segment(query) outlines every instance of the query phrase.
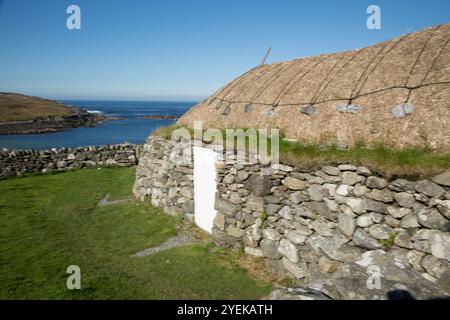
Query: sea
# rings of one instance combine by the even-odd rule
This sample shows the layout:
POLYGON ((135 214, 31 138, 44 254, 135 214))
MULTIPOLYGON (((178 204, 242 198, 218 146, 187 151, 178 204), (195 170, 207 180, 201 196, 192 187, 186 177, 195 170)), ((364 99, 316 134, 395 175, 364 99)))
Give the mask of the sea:
POLYGON ((71 148, 100 145, 128 143, 139 144, 143 144, 148 136, 158 128, 175 124, 176 120, 150 119, 144 119, 143 116, 150 115, 173 115, 179 117, 198 102, 193 101, 177 102, 142 101, 103 101, 71 100, 60 100, 64 104, 78 107, 93 113, 122 118, 124 120, 119 120, 107 121, 100 123, 93 127, 87 127, 68 129, 54 133, 22 135, 0 135, 0 148, 15 149, 28 149, 43 150, 62 147, 71 148))

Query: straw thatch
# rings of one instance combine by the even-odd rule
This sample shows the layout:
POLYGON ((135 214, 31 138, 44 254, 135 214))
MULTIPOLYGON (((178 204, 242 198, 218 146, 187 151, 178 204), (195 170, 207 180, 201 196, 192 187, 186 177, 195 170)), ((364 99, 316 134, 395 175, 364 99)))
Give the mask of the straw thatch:
POLYGON ((203 120, 203 127, 226 128, 238 127, 245 128, 279 127, 289 138, 315 143, 342 142, 350 145, 361 139, 367 142, 383 142, 394 147, 406 147, 424 144, 439 149, 450 149, 450 23, 403 36, 359 50, 330 54, 259 66, 242 75, 190 110, 177 123, 192 127, 194 120, 203 120))

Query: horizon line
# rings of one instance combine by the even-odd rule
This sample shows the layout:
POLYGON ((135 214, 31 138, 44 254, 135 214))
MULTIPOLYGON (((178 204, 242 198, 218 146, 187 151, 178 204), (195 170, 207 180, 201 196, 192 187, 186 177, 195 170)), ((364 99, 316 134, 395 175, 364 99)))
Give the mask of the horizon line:
POLYGON ((208 96, 187 95, 185 96, 181 95, 169 96, 159 95, 143 97, 142 96, 134 97, 116 97, 112 96, 108 97, 107 96, 103 97, 89 97, 61 96, 50 94, 41 94, 26 92, 21 92, 5 90, 6 91, 0 90, 0 94, 11 94, 22 95, 45 99, 60 101, 66 100, 87 101, 128 101, 147 102, 151 101, 160 102, 199 102, 205 100, 208 96))

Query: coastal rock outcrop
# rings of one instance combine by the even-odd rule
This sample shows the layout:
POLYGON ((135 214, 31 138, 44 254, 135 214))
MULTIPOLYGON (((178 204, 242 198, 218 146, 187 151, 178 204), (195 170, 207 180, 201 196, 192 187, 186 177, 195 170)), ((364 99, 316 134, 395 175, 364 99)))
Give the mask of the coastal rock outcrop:
POLYGON ((92 126, 99 122, 110 119, 102 115, 91 113, 76 107, 67 106, 59 102, 52 100, 18 94, 0 92, 0 135, 15 134, 29 134, 50 133, 69 128, 92 126))

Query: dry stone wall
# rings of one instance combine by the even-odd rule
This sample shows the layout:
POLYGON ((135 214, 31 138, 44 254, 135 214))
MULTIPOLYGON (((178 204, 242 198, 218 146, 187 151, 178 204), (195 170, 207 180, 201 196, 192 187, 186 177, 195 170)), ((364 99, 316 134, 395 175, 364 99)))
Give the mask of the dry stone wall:
POLYGON ((136 165, 140 146, 129 144, 98 146, 75 148, 76 149, 67 148, 44 150, 13 150, 3 149, 0 153, 0 177, 17 176, 29 173, 43 173, 89 167, 106 166, 132 166, 136 165))
MULTIPOLYGON (((344 164, 324 167, 316 171, 303 171, 299 168, 280 164, 270 174, 260 165, 244 165, 217 163, 217 193, 215 203, 217 214, 214 222, 213 237, 218 244, 242 249, 248 254, 265 259, 266 265, 280 275, 292 278, 297 284, 335 299, 382 299, 387 297, 387 293, 398 290, 407 292, 416 298, 444 297, 450 294, 450 171, 428 180, 412 181, 401 179, 390 181, 374 174, 367 168, 344 164), (380 275, 380 286, 374 288, 367 283, 375 273, 380 275)), ((192 168, 179 165, 173 162, 175 142, 152 137, 145 146, 139 162, 135 191, 137 197, 144 199, 149 196, 154 205, 164 208, 168 213, 185 215, 191 218, 194 213, 192 168)))
POLYGON ((163 208, 168 213, 174 215, 182 215, 192 220, 194 215, 194 198, 193 175, 193 168, 192 164, 188 165, 183 164, 178 156, 187 150, 183 146, 179 148, 180 144, 157 137, 150 137, 145 145, 137 168, 135 185, 133 191, 137 198, 143 200, 147 198, 151 199, 151 203, 155 206, 163 208))
POLYGON ((280 273, 296 279, 299 284, 307 284, 313 288, 320 288, 330 297, 350 299, 357 298, 368 299, 381 296, 386 287, 374 291, 366 289, 367 268, 374 265, 391 288, 400 284, 415 296, 423 298, 450 291, 450 172, 430 179, 415 182, 401 179, 389 181, 375 175, 367 168, 350 165, 326 166, 316 172, 306 172, 291 166, 279 165, 272 175, 261 175, 263 169, 257 165, 238 167, 232 164, 218 168, 218 192, 216 202, 217 216, 215 222, 214 237, 220 244, 243 248, 247 254, 265 258, 268 266, 280 273))

